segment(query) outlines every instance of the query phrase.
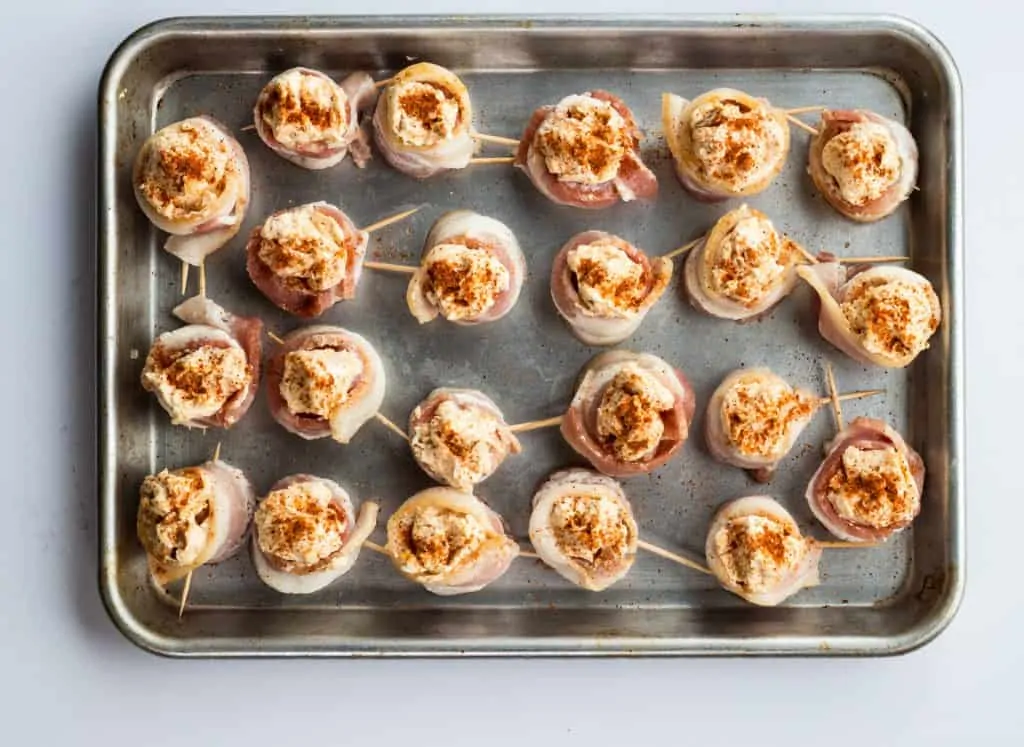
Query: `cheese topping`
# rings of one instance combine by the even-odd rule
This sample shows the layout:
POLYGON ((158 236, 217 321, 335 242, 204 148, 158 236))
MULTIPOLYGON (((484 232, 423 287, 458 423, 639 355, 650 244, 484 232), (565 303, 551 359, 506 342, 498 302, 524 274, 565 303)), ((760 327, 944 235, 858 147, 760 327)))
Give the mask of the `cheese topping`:
POLYGON ((578 295, 584 307, 598 316, 623 318, 631 316, 637 312, 647 298, 650 282, 650 274, 641 263, 633 260, 625 250, 611 243, 580 244, 567 253, 567 263, 575 278, 578 295))
POLYGON ((447 398, 438 405, 432 417, 417 424, 410 436, 411 446, 418 460, 434 472, 447 478, 454 487, 467 490, 491 475, 508 455, 511 435, 504 423, 491 411, 482 407, 467 407, 447 398))
POLYGON ((823 169, 832 177, 843 200, 852 205, 861 206, 878 199, 900 179, 902 163, 897 144, 885 125, 874 122, 859 122, 828 140, 821 153, 823 169))
POLYGON ((607 387, 598 408, 597 419, 597 434, 611 451, 623 462, 637 462, 654 455, 664 434, 664 424, 661 413, 673 409, 675 399, 671 391, 655 377, 631 361, 624 365, 607 387))
POLYGON ((211 540, 213 490, 202 469, 191 467, 171 472, 165 469, 155 475, 148 475, 142 483, 137 521, 138 536, 148 555, 164 565, 188 566, 197 562, 211 540))
POLYGON ((909 465, 903 454, 894 447, 864 450, 852 446, 843 451, 841 468, 837 469, 827 484, 826 495, 840 517, 853 523, 880 529, 907 524, 915 517, 919 507, 919 494, 909 465))
POLYGON ((310 572, 323 569, 342 549, 349 531, 349 524, 343 507, 338 503, 329 487, 320 481, 306 481, 273 491, 259 504, 254 517, 259 549, 274 561, 275 566, 286 572, 310 572))
POLYGON ((781 238, 769 220, 753 215, 740 218, 717 246, 708 248, 709 260, 709 284, 714 292, 746 307, 754 307, 770 293, 784 278, 790 267, 791 251, 788 243, 781 238))
POLYGON ((550 524, 556 543, 563 554, 575 563, 591 567, 614 567, 619 565, 629 552, 635 536, 635 526, 627 510, 619 502, 608 496, 582 495, 566 495, 554 500, 550 516, 550 524))
POLYGON ((280 393, 291 413, 312 415, 329 420, 348 400, 351 390, 364 371, 363 359, 357 354, 348 350, 319 349, 291 351, 285 355, 283 374, 279 386, 280 393))
POLYGON ((442 507, 428 506, 403 519, 399 527, 402 540, 399 561, 404 572, 414 575, 444 575, 473 559, 488 536, 488 531, 475 516, 442 507))
POLYGON ((859 283, 855 277, 840 308, 852 331, 860 340, 865 349, 872 354, 902 358, 916 356, 929 346, 929 339, 938 327, 939 319, 936 314, 937 298, 933 289, 926 284, 886 278, 867 278, 859 283))
POLYGON ((759 515, 752 515, 730 519, 717 532, 713 540, 715 549, 721 560, 729 579, 748 593, 764 593, 776 587, 788 573, 797 567, 810 548, 806 539, 802 537, 795 525, 759 515))
POLYGON ((436 306, 443 317, 451 321, 475 319, 489 310, 496 302, 499 295, 509 290, 511 281, 509 270, 490 252, 484 249, 475 249, 459 243, 444 243, 432 247, 424 261, 427 279, 426 296, 429 302, 436 306))
POLYGON ((768 458, 783 457, 789 449, 793 429, 812 415, 816 408, 816 403, 804 393, 793 388, 780 377, 751 374, 740 378, 724 393, 721 412, 725 433, 731 444, 740 454, 768 458))
POLYGON ((743 190, 764 179, 772 170, 783 151, 787 133, 771 112, 764 106, 752 107, 748 104, 730 99, 718 99, 694 107, 688 123, 695 156, 701 171, 706 177, 730 186, 736 190, 743 190))
POLYGON ((537 129, 535 141, 541 154, 544 158, 547 170, 561 181, 593 185, 609 181, 617 177, 622 159, 633 148, 633 139, 625 118, 608 102, 586 96, 569 96, 560 102, 537 129))
POLYGON ((299 149, 313 145, 325 148, 337 148, 345 145, 349 126, 348 98, 344 90, 333 81, 324 76, 300 70, 290 70, 271 81, 267 95, 267 103, 262 112, 262 120, 271 131, 275 140, 286 148, 299 149))
POLYGON ((300 282, 313 291, 322 291, 335 287, 347 277, 351 250, 350 239, 339 222, 315 205, 304 205, 269 216, 260 230, 261 244, 258 253, 261 260, 279 277, 300 282))
POLYGON ((216 415, 233 396, 249 385, 251 372, 245 353, 240 346, 232 341, 229 345, 208 344, 169 351, 158 343, 149 354, 142 375, 142 386, 155 394, 171 416, 173 423, 182 423, 216 415))
POLYGON ((391 96, 389 114, 394 134, 406 145, 418 147, 430 147, 451 138, 457 128, 462 114, 459 99, 453 93, 437 84, 417 81, 396 84, 391 96))
POLYGON ((227 140, 218 133, 212 125, 200 121, 186 120, 177 124, 161 129, 146 143, 140 166, 140 191, 155 211, 166 220, 186 222, 210 217, 220 206, 226 191, 234 187, 234 182, 240 175, 235 153, 227 140))

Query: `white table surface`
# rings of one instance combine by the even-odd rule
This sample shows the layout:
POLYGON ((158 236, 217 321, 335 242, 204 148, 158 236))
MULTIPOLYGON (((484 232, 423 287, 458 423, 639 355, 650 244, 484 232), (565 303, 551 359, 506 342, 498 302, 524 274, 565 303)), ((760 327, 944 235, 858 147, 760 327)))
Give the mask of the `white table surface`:
POLYGON ((1024 744, 1024 707, 1020 703, 1020 669, 1024 664, 1024 587, 1009 570, 1021 545, 1017 521, 1020 397, 1006 387, 1021 381, 1024 347, 1018 310, 1024 267, 1024 245, 1001 224, 1018 218, 1024 198, 1020 139, 1023 6, 1012 2, 909 0, 750 0, 721 4, 648 0, 449 0, 432 5, 386 0, 356 7, 343 2, 114 1, 39 0, 4 4, 0 17, 3 155, 0 188, 6 273, 0 276, 4 345, 0 392, 8 418, 0 451, 4 482, 0 585, 0 744, 252 745, 267 742, 390 745, 415 736, 425 745, 562 743, 707 744, 961 744, 1024 744), (95 96, 100 69, 115 45, 136 27, 160 16, 228 12, 351 12, 591 10, 896 11, 926 24, 950 47, 963 75, 967 115, 968 383, 969 566, 966 599, 955 622, 935 642, 908 656, 878 660, 350 661, 175 661, 138 651, 115 631, 101 607, 96 584, 93 303, 95 96))

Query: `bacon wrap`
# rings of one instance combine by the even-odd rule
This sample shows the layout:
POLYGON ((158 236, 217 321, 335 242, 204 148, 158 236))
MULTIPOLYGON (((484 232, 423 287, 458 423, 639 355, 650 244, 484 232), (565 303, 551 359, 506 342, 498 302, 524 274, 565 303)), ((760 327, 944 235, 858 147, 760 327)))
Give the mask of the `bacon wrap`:
MULTIPOLYGON (((444 243, 462 244, 472 249, 485 251, 502 264, 509 273, 509 289, 497 295, 493 305, 482 314, 473 318, 453 319, 452 323, 468 326, 496 321, 509 313, 518 301, 527 272, 526 260, 516 237, 509 227, 493 218, 468 210, 455 210, 442 215, 434 224, 425 241, 420 261, 425 261, 433 248, 444 243)), ((407 288, 406 301, 411 314, 422 324, 435 320, 441 311, 428 299, 429 279, 426 267, 420 266, 412 276, 407 288)))
POLYGON ((834 209, 847 218, 860 222, 873 222, 891 215, 910 195, 915 187, 918 171, 918 148, 912 135, 904 125, 867 110, 827 110, 822 113, 818 134, 812 138, 809 149, 808 172, 817 189, 834 209), (848 130, 855 124, 868 122, 877 123, 887 128, 896 145, 901 162, 900 177, 881 196, 862 205, 851 204, 843 198, 834 180, 823 167, 822 156, 824 148, 831 139, 848 130))
POLYGON ((611 477, 630 477, 648 473, 666 464, 685 443, 696 406, 695 392, 683 372, 654 355, 621 350, 612 350, 595 356, 584 369, 571 404, 561 423, 560 430, 567 443, 600 472, 611 477), (639 462, 625 462, 618 459, 598 440, 596 423, 599 406, 608 386, 626 362, 634 362, 653 375, 674 394, 675 401, 672 409, 661 414, 664 425, 664 433, 654 455, 639 462))
POLYGON ((525 172, 538 191, 557 204, 587 209, 606 209, 618 203, 636 200, 654 200, 659 190, 656 176, 642 161, 640 147, 642 134, 631 111, 621 99, 606 91, 596 90, 581 94, 608 103, 625 119, 633 140, 633 148, 625 154, 615 178, 599 184, 592 185, 561 181, 547 170, 544 158, 536 142, 537 130, 557 107, 547 105, 536 110, 529 121, 522 137, 515 159, 515 166, 525 172))
POLYGON ((223 193, 210 210, 193 220, 172 221, 165 218, 155 211, 141 191, 144 157, 157 133, 149 137, 140 150, 133 169, 133 186, 137 201, 148 220, 161 230, 170 234, 163 247, 166 251, 186 263, 197 267, 210 254, 222 247, 238 233, 244 220, 251 194, 250 167, 244 150, 225 125, 206 114, 169 125, 165 129, 176 127, 185 122, 194 124, 206 130, 209 135, 226 143, 234 155, 235 172, 225 182, 223 193))
POLYGON ((913 519, 884 528, 877 528, 852 522, 839 515, 831 501, 827 497, 827 487, 830 480, 842 467, 842 458, 847 449, 852 447, 862 450, 877 450, 894 448, 906 459, 917 490, 918 509, 914 514, 915 519, 920 509, 920 498, 923 494, 925 475, 925 467, 921 456, 907 444, 900 434, 883 421, 865 417, 858 417, 853 420, 828 444, 826 457, 812 476, 805 494, 809 507, 817 519, 828 531, 841 540, 852 542, 874 542, 883 541, 910 525, 913 519))
POLYGON ((558 312, 566 321, 578 339, 589 345, 613 345, 622 342, 637 330, 650 310, 663 294, 672 277, 673 264, 671 259, 657 257, 652 260, 640 249, 619 237, 602 231, 590 230, 574 235, 561 249, 554 259, 550 283, 552 299, 558 312), (580 299, 577 280, 568 263, 568 254, 578 246, 595 243, 610 243, 624 251, 630 259, 642 267, 647 281, 644 301, 636 308, 621 316, 605 316, 588 308, 580 299))
POLYGON ((820 584, 819 567, 822 551, 820 546, 810 539, 806 552, 798 563, 789 570, 774 588, 761 592, 749 592, 733 581, 716 549, 714 541, 715 535, 732 519, 758 515, 792 527, 799 533, 799 529, 793 516, 773 498, 766 495, 753 495, 732 500, 723 504, 714 515, 708 531, 705 550, 707 565, 725 589, 753 604, 761 606, 776 606, 803 589, 820 584))
POLYGON ((674 161, 676 175, 682 185, 694 198, 706 203, 714 203, 733 198, 753 195, 765 190, 784 167, 790 147, 788 122, 783 111, 775 108, 765 99, 752 97, 735 89, 721 88, 709 91, 691 100, 669 93, 662 94, 662 124, 668 146, 674 161), (727 99, 739 101, 753 108, 767 107, 782 126, 784 141, 781 151, 770 166, 761 177, 747 187, 740 189, 702 175, 700 165, 693 152, 689 122, 690 115, 695 107, 713 99, 727 99))
MULTIPOLYGON (((708 403, 704 424, 705 441, 711 454, 716 460, 748 471, 755 481, 765 483, 769 481, 781 460, 787 456, 796 441, 812 418, 816 408, 810 410, 806 417, 792 421, 787 431, 784 444, 777 457, 743 453, 727 434, 724 421, 723 407, 727 393, 743 379, 753 376, 780 379, 768 368, 745 368, 735 370, 726 376, 713 393, 708 403)), ((808 400, 813 401, 813 396, 807 395, 808 400)))
POLYGON ((777 240, 782 243, 789 254, 787 269, 777 283, 757 302, 749 305, 728 298, 713 289, 709 277, 720 245, 743 218, 753 215, 768 221, 767 216, 744 205, 722 216, 704 239, 688 253, 684 264, 683 277, 687 298, 693 307, 717 318, 740 322, 754 321, 770 313, 774 307, 791 293, 797 282, 796 266, 801 262, 801 255, 789 238, 775 231, 777 240))
POLYGON ((368 501, 363 503, 357 518, 350 495, 334 481, 307 474, 296 474, 282 479, 273 485, 268 494, 302 483, 317 482, 327 487, 332 495, 332 504, 342 512, 345 518, 345 528, 342 547, 327 560, 323 567, 312 571, 284 570, 276 560, 262 551, 259 546, 258 527, 254 526, 251 543, 251 552, 255 569, 263 582, 276 591, 286 594, 308 594, 321 590, 346 574, 355 565, 363 545, 375 528, 379 509, 376 503, 368 501))
POLYGON ((247 386, 230 397, 219 411, 213 415, 188 421, 181 424, 192 427, 211 427, 230 428, 246 414, 255 398, 260 379, 262 322, 259 318, 234 315, 204 296, 195 296, 176 306, 171 313, 188 325, 159 336, 153 346, 161 346, 170 351, 185 349, 197 349, 205 344, 220 345, 230 344, 225 338, 238 344, 246 358, 249 373, 247 386))
POLYGON ((269 408, 274 419, 289 432, 308 440, 314 440, 330 436, 341 443, 348 443, 363 425, 376 415, 384 399, 386 388, 386 377, 383 363, 373 346, 361 335, 340 327, 325 325, 314 325, 295 330, 284 338, 284 342, 267 363, 266 391, 269 408), (363 372, 353 385, 347 402, 330 420, 311 414, 297 414, 290 411, 280 389, 287 354, 294 351, 318 349, 344 350, 357 354, 363 363, 363 372))
POLYGON ((451 596, 479 591, 502 576, 519 554, 519 545, 507 535, 502 517, 487 506, 476 496, 446 487, 434 487, 422 491, 409 498, 392 515, 387 524, 387 550, 397 570, 405 577, 420 584, 429 592, 442 596, 451 596), (417 573, 402 565, 403 554, 407 552, 407 543, 402 530, 403 521, 417 512, 431 506, 474 517, 489 533, 473 557, 442 574, 417 573))
POLYGON ((834 261, 799 266, 796 271, 815 291, 818 304, 819 331, 823 338, 853 359, 866 364, 890 368, 902 368, 911 364, 917 355, 895 357, 882 355, 868 351, 851 328, 842 311, 841 306, 856 283, 878 279, 907 282, 927 286, 931 291, 932 313, 941 323, 941 307, 929 281, 923 276, 906 268, 864 265, 848 268, 834 261))
POLYGON ((207 546, 195 562, 187 566, 165 565, 151 557, 147 560, 152 581, 160 587, 181 579, 203 565, 213 565, 224 561, 234 556, 244 543, 250 526, 255 506, 255 492, 253 486, 242 471, 220 460, 209 460, 198 467, 210 483, 212 489, 211 510, 212 522, 207 546))
POLYGON ((450 401, 458 405, 461 410, 487 413, 496 418, 499 424, 489 443, 491 453, 502 457, 496 462, 495 471, 508 455, 521 453, 521 445, 506 423, 501 411, 491 398, 477 390, 461 388, 441 387, 431 392, 425 400, 415 407, 410 416, 408 425, 413 455, 421 469, 435 481, 462 490, 471 490, 473 486, 491 475, 493 471, 472 484, 458 484, 450 474, 444 474, 425 461, 417 444, 416 433, 418 428, 432 419, 443 402, 450 401))
MULTIPOLYGON (((289 279, 278 276, 259 256, 262 239, 260 234, 262 226, 256 227, 251 234, 246 248, 247 256, 246 266, 249 277, 261 292, 278 308, 302 318, 315 318, 340 301, 349 300, 355 297, 362 272, 369 236, 366 232, 359 230, 343 211, 328 203, 316 203, 320 212, 334 219, 341 227, 346 237, 355 243, 348 246, 346 272, 342 281, 332 288, 320 291, 310 290, 298 279, 289 279)), ((276 215, 286 211, 277 211, 276 215)))
POLYGON ((351 151, 355 166, 364 168, 371 155, 367 134, 359 121, 360 112, 372 106, 376 99, 377 93, 372 77, 364 72, 352 73, 339 84, 322 72, 304 67, 297 67, 283 72, 270 81, 260 92, 253 113, 256 132, 265 144, 284 159, 300 167, 312 170, 320 170, 336 166, 351 151), (321 78, 342 90, 347 100, 347 128, 343 144, 331 147, 318 142, 293 148, 278 142, 263 116, 269 105, 271 87, 278 78, 294 72, 321 78))
POLYGON ((467 89, 460 79, 451 72, 440 66, 425 62, 412 65, 399 72, 378 98, 373 118, 373 128, 375 141, 386 161, 395 169, 417 179, 425 179, 445 171, 466 168, 476 149, 476 143, 472 135, 472 106, 467 89), (415 146, 403 142, 393 132, 393 124, 388 110, 396 83, 415 81, 433 84, 454 95, 460 105, 460 116, 453 133, 448 139, 433 145, 415 146))
POLYGON ((529 524, 529 534, 532 545, 542 561, 567 580, 589 591, 603 591, 626 576, 632 567, 636 557, 639 534, 631 505, 620 484, 610 477, 588 469, 572 468, 557 471, 550 475, 534 496, 529 524), (629 535, 625 555, 615 564, 603 568, 593 567, 567 555, 559 546, 551 527, 551 514, 557 500, 568 496, 577 496, 612 499, 622 510, 628 523, 629 535))

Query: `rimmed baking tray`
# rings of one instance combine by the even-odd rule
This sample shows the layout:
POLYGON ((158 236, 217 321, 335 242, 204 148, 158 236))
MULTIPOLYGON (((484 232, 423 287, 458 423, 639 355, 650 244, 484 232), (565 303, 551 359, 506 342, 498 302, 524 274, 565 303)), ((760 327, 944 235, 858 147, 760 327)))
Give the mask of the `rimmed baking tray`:
MULTIPOLYGON (((100 85, 99 290, 101 592, 113 620, 128 638, 149 651, 175 656, 716 655, 884 655, 908 651, 936 637, 954 615, 964 588, 962 117, 958 74, 942 44, 915 23, 892 17, 603 16, 599 17, 253 17, 169 19, 135 31, 112 55, 100 85), (849 404, 846 410, 885 418, 904 431, 929 468, 924 508, 914 528, 879 549, 827 552, 822 584, 771 610, 747 605, 700 575, 645 554, 623 582, 598 595, 574 588, 534 560, 518 560, 510 573, 477 595, 437 598, 399 577, 384 558, 367 553, 342 581, 311 597, 285 598, 260 585, 246 554, 195 575, 186 616, 149 585, 134 527, 139 482, 148 471, 202 461, 221 440, 225 459, 247 470, 261 492, 282 475, 305 470, 338 479, 359 499, 378 498, 386 513, 428 482, 397 438, 371 424, 349 445, 300 442, 271 421, 262 395, 244 421, 226 434, 173 428, 137 382, 153 336, 176 325, 169 312, 178 299, 178 267, 134 203, 128 173, 138 145, 158 126, 191 114, 210 113, 236 130, 249 123, 256 92, 273 73, 299 63, 337 74, 364 68, 382 77, 417 58, 454 68, 469 85, 480 131, 517 137, 534 107, 595 86, 617 92, 632 107, 645 131, 644 151, 660 179, 661 193, 653 205, 625 204, 597 214, 551 205, 509 166, 480 166, 420 183, 390 170, 379 156, 363 171, 347 163, 325 172, 303 172, 270 153, 252 133, 240 133, 254 172, 253 204, 240 235, 208 263, 209 295, 232 310, 261 316, 279 334, 299 325, 262 298, 246 277, 242 244, 250 228, 274 209, 315 199, 333 200, 364 225, 403 206, 425 206, 412 220, 376 235, 369 251, 375 259, 414 263, 429 224, 447 208, 470 207, 506 221, 520 237, 529 261, 528 283, 513 315, 474 330, 416 323, 404 308, 404 279, 367 272, 356 300, 334 307, 323 318, 369 336, 386 360, 390 386, 383 411, 399 422, 430 389, 440 384, 479 387, 497 400, 511 423, 557 414, 568 402, 578 370, 596 351, 576 341, 554 312, 546 282, 554 252, 572 233, 593 226, 618 233, 659 254, 706 230, 729 206, 698 205, 674 180, 658 117, 662 91, 691 95, 725 84, 789 105, 865 106, 908 122, 921 147, 920 191, 891 219, 865 226, 845 222, 816 196, 805 171, 807 138, 795 130, 790 164, 770 190, 748 201, 809 247, 856 255, 910 254, 912 267, 930 278, 941 297, 945 319, 929 350, 905 371, 869 370, 844 358, 818 337, 808 289, 802 286, 768 318, 742 326, 701 316, 686 305, 676 284, 624 347, 655 352, 682 367, 695 384, 700 408, 725 373, 740 365, 768 365, 793 382, 823 388, 821 361, 832 360, 843 389, 885 387, 886 397, 849 404)), ((625 482, 646 540, 699 555, 710 514, 725 499, 766 490, 711 460, 700 437, 702 412, 680 457, 654 475, 625 482)), ((549 470, 579 462, 554 429, 523 435, 525 453, 509 462, 477 492, 503 514, 524 545, 531 494, 549 470)), ((769 488, 813 535, 822 536, 801 495, 834 425, 824 413, 816 418, 769 488)))

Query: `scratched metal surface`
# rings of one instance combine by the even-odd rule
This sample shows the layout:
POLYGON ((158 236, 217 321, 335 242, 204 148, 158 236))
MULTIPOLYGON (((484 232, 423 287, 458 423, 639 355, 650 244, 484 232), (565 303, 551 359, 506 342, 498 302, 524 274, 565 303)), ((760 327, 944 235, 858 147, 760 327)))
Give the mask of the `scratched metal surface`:
MULTIPOLYGON (((235 313, 258 316, 279 335, 304 323, 278 310, 248 281, 243 246, 249 231, 275 209, 315 200, 334 202, 362 226, 409 206, 423 206, 413 218, 372 235, 368 258, 413 265, 432 222, 447 209, 470 208, 505 221, 518 236, 528 261, 528 280, 514 312, 498 322, 474 328, 416 323, 404 306, 405 276, 365 271, 356 300, 336 305, 317 320, 353 329, 373 341, 386 364, 388 383, 383 413, 403 426, 410 410, 437 385, 479 388, 496 400, 511 423, 557 415, 567 406, 580 368, 599 350, 576 341, 554 310, 547 284, 552 257, 568 236, 590 227, 618 233, 654 254, 666 252, 708 229, 736 201, 708 207, 689 198, 676 181, 660 127, 660 93, 690 95, 728 84, 786 106, 866 107, 906 122, 915 94, 893 76, 824 61, 813 70, 787 66, 598 64, 589 56, 582 35, 567 32, 557 54, 543 30, 522 29, 505 44, 538 47, 526 57, 560 64, 517 65, 480 41, 480 31, 455 27, 472 55, 451 44, 453 59, 439 59, 428 39, 382 27, 360 39, 360 46, 385 48, 375 59, 325 50, 346 32, 325 22, 307 46, 294 28, 278 42, 233 26, 237 51, 233 66, 203 51, 199 27, 178 33, 194 53, 183 71, 167 60, 166 38, 130 58, 123 79, 139 81, 112 103, 116 124, 104 133, 113 181, 107 237, 110 336, 101 341, 109 363, 109 475, 104 496, 104 585, 115 622, 145 647, 179 655, 473 653, 818 653, 880 653, 906 647, 956 589, 949 559, 958 544, 951 477, 953 409, 936 410, 953 363, 948 333, 908 371, 871 370, 844 357, 818 337, 810 290, 803 284, 766 319, 744 326, 703 316, 684 301, 679 277, 624 348, 656 353, 682 369, 695 385, 699 407, 689 440, 671 464, 651 475, 624 480, 645 540, 700 558, 710 517, 721 501, 763 492, 779 498, 810 536, 827 537, 805 506, 804 489, 836 424, 822 408, 769 485, 756 485, 744 472, 712 461, 703 440, 704 406, 719 380, 735 367, 766 365, 792 382, 825 393, 823 362, 832 362, 841 389, 883 388, 885 396, 845 404, 847 418, 862 414, 883 418, 905 433, 925 457, 930 471, 921 521, 882 548, 826 551, 820 586, 800 593, 778 610, 758 610, 720 589, 714 580, 643 552, 625 580, 601 594, 578 590, 535 560, 520 559, 502 579, 476 595, 435 597, 395 573, 387 559, 365 550, 352 572, 320 593, 301 597, 281 596, 258 581, 247 552, 195 573, 184 621, 146 584, 144 555, 133 537, 138 485, 146 472, 201 462, 222 442, 222 458, 245 470, 261 493, 283 475, 303 471, 330 477, 348 488, 356 500, 380 500, 383 515, 374 539, 382 543, 386 518, 407 496, 430 485, 401 440, 373 421, 348 445, 301 441, 271 420, 262 391, 245 419, 229 432, 176 429, 137 383, 152 338, 178 324, 169 312, 179 300, 179 266, 132 204, 126 181, 135 148, 152 129, 191 115, 211 114, 236 131, 253 168, 253 200, 240 236, 207 261, 208 295, 235 313), (446 62, 462 76, 471 93, 478 130, 517 138, 533 108, 597 86, 622 95, 645 131, 644 156, 658 176, 661 192, 655 204, 624 204, 600 213, 557 207, 541 196, 522 173, 504 165, 481 165, 419 183, 393 170, 378 156, 362 171, 347 160, 337 168, 315 173, 287 164, 247 131, 256 94, 273 72, 301 61, 340 77, 355 66, 367 66, 381 79, 405 62, 404 55, 446 62)), ((789 164, 771 188, 747 201, 806 247, 853 256, 911 254, 914 267, 936 279, 951 321, 951 293, 943 282, 952 250, 943 232, 948 215, 920 196, 880 224, 856 225, 842 219, 817 196, 805 172, 808 136, 794 128, 789 164)), ((553 469, 581 463, 554 428, 521 435, 524 448, 476 491, 504 517, 524 548, 531 495, 553 469)), ((922 144, 922 189, 941 191, 949 173, 926 137, 922 144)), ((925 112, 936 121, 950 111, 932 106, 925 112)), ((686 28, 676 30, 678 44, 686 44, 686 28)))

